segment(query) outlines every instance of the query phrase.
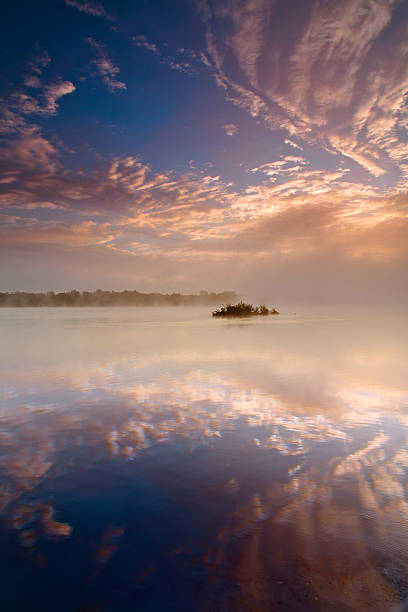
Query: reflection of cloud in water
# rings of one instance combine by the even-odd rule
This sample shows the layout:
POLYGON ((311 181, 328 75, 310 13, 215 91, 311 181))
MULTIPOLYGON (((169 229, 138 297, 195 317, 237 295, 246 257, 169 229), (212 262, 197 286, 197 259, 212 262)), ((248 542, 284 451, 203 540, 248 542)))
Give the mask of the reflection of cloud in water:
POLYGON ((101 565, 106 564, 117 550, 118 548, 118 542, 121 537, 125 532, 125 527, 115 527, 109 526, 105 531, 101 538, 100 542, 97 548, 95 555, 96 562, 101 565))
MULTIPOLYGON (((392 457, 378 466, 372 465, 372 471, 365 476, 360 472, 349 472, 348 494, 329 468, 325 474, 320 472, 317 479, 313 469, 291 477, 285 486, 273 485, 249 500, 239 502, 219 531, 219 536, 207 553, 206 559, 211 565, 213 580, 220 580, 223 567, 227 564, 231 575, 235 575, 236 592, 234 601, 228 600, 232 607, 250 609, 254 602, 261 602, 259 609, 272 609, 276 605, 286 609, 304 609, 308 597, 317 604, 318 609, 361 610, 383 610, 397 604, 407 582, 394 576, 406 576, 408 568, 408 532, 406 528, 408 507, 405 492, 405 484, 390 474, 394 470, 392 457), (355 493, 361 502, 361 508, 356 504, 355 493), (296 583, 287 580, 288 574, 296 583)), ((387 441, 374 438, 372 447, 387 441)), ((209 606, 214 603, 208 590, 209 606)), ((217 602, 220 606, 227 603, 227 595, 225 601, 217 602)))
MULTIPOLYGON (((405 415, 395 411, 395 392, 390 396, 385 389, 383 395, 377 390, 375 402, 368 413, 366 403, 361 406, 361 389, 353 398, 352 391, 342 393, 347 400, 343 409, 335 420, 330 413, 314 413, 301 405, 293 406, 290 412, 286 396, 266 395, 253 388, 248 388, 242 381, 200 371, 191 371, 176 380, 172 377, 163 375, 152 381, 108 391, 95 402, 76 405, 62 402, 46 412, 12 408, 3 415, 3 428, 4 452, 0 460, 3 482, 1 488, 3 511, 13 507, 26 492, 35 490, 52 468, 57 471, 63 469, 58 460, 58 453, 61 449, 85 447, 88 451, 87 461, 96 461, 107 455, 133 459, 140 452, 153 444, 175 437, 198 440, 222 439, 222 432, 238 427, 240 421, 257 430, 257 444, 261 451, 276 451, 284 456, 307 456, 319 441, 341 441, 343 449, 353 446, 354 427, 366 421, 368 427, 387 418, 393 405, 393 420, 405 424, 405 415)), ((331 479, 360 472, 364 468, 375 467, 375 490, 391 493, 398 489, 403 497, 402 485, 393 481, 398 475, 395 470, 392 474, 377 467, 386 460, 385 446, 395 444, 388 434, 380 432, 364 445, 336 458, 332 456, 331 479)), ((294 492, 294 499, 279 511, 281 518, 293 515, 294 509, 315 495, 316 483, 309 483, 305 490, 302 473, 296 473, 284 490, 294 492)), ((394 449, 395 462, 401 470, 407 458, 404 448, 394 449)), ((401 392, 399 402, 403 401, 401 392)))
POLYGON ((371 440, 365 445, 356 451, 348 455, 339 461, 334 469, 334 476, 341 476, 348 473, 358 472, 365 466, 370 466, 379 463, 384 460, 385 456, 383 448, 384 445, 390 438, 382 432, 380 432, 371 440))
POLYGON ((60 522, 54 518, 55 510, 50 504, 37 505, 20 504, 15 507, 10 519, 11 526, 16 530, 20 531, 19 536, 20 543, 26 547, 32 547, 38 539, 48 538, 57 541, 69 537, 72 531, 72 527, 66 523, 60 522))
MULTIPOLYGON (((249 433, 239 441, 259 457, 259 469, 272 474, 267 484, 254 483, 252 490, 238 465, 223 481, 221 494, 228 500, 230 512, 202 561, 216 593, 223 593, 223 568, 227 567, 235 585, 235 595, 225 595, 225 609, 250 609, 255 600, 261 609, 294 608, 308 593, 310 608, 365 610, 384 610, 396 604, 400 587, 390 576, 408 571, 408 509, 407 486, 408 452, 406 441, 408 389, 394 362, 392 373, 378 350, 373 352, 372 371, 364 370, 364 353, 352 350, 324 363, 325 354, 315 362, 307 353, 280 345, 265 356, 255 351, 201 355, 199 350, 156 356, 151 351, 144 356, 95 360, 85 366, 73 362, 56 373, 54 369, 8 372, 2 396, 0 440, 0 509, 9 526, 17 532, 21 545, 29 549, 42 538, 57 541, 68 538, 75 527, 59 521, 60 515, 41 499, 43 484, 66 473, 68 461, 79 452, 81 460, 71 468, 85 470, 99 461, 109 461, 111 466, 134 461, 149 449, 180 437, 194 448, 200 445, 212 448, 227 447, 230 434, 249 433)), ((93 553, 98 572, 114 561, 125 527, 110 527, 100 536, 93 553)), ((210 588, 204 608, 214 607, 210 588)))

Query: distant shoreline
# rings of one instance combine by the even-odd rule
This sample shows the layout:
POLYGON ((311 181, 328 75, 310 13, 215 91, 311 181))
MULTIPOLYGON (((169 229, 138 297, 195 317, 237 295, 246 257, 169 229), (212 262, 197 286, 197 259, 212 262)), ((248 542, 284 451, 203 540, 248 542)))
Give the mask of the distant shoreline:
POLYGON ((226 291, 218 293, 203 291, 197 294, 186 294, 174 293, 170 294, 152 293, 143 293, 131 290, 117 291, 103 291, 99 289, 95 291, 81 291, 74 290, 67 292, 17 292, 0 292, 0 307, 82 307, 143 306, 212 306, 233 301, 238 297, 234 291, 226 291))

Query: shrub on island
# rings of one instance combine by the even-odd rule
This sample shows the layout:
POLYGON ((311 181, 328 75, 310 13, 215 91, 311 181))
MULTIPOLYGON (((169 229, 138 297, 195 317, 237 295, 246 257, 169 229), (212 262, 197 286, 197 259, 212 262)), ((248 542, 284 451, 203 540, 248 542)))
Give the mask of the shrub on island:
POLYGON ((266 305, 256 306, 251 305, 253 304, 248 304, 241 301, 237 304, 234 305, 230 304, 224 305, 220 307, 212 312, 212 316, 217 317, 245 317, 259 315, 263 316, 268 315, 274 315, 280 313, 274 308, 269 310, 266 305))

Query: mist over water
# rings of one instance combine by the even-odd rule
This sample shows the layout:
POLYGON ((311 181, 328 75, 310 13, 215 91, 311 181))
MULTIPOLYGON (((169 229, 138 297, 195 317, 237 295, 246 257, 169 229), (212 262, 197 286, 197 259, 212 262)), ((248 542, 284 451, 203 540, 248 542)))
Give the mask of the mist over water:
POLYGON ((0 596, 4 610, 85 610, 401 610, 408 597, 407 471, 408 467, 408 329, 406 317, 319 309, 244 320, 213 320, 209 308, 29 308, 0 310, 1 419, 0 424, 0 493, 3 590, 0 596))

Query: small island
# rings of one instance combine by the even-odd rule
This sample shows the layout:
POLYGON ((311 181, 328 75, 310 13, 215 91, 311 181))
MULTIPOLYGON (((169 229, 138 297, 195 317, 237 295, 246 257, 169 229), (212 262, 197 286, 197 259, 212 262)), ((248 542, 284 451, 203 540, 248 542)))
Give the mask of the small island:
POLYGON ((212 312, 212 316, 217 317, 246 317, 259 315, 263 316, 270 315, 276 315, 280 313, 274 308, 268 309, 265 305, 257 306, 253 306, 252 304, 248 304, 241 301, 234 305, 230 304, 224 305, 220 307, 212 312))

